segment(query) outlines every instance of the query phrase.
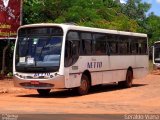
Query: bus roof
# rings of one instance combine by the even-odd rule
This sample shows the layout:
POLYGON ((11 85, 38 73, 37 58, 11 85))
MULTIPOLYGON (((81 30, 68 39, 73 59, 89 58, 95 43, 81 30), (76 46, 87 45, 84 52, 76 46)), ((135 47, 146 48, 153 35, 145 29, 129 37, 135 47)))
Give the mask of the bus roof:
POLYGON ((64 28, 62 29, 73 30, 78 30, 90 32, 98 32, 102 33, 115 34, 125 35, 132 36, 143 37, 147 37, 147 34, 139 33, 132 32, 120 31, 116 30, 104 29, 99 28, 87 27, 74 25, 68 24, 62 24, 46 23, 40 23, 38 24, 30 24, 21 26, 19 29, 21 28, 32 27, 37 27, 52 26, 58 26, 64 28))
POLYGON ((160 41, 156 41, 156 42, 153 43, 156 44, 160 43, 160 41))

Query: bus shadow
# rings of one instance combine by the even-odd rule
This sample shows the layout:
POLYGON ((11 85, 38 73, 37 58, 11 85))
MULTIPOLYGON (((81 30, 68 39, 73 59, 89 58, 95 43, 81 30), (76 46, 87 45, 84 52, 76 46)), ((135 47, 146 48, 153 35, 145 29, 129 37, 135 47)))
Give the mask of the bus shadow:
POLYGON ((48 94, 50 95, 42 96, 37 93, 38 94, 31 94, 21 95, 17 95, 17 97, 26 97, 41 98, 64 98, 73 97, 77 97, 78 96, 74 90, 71 90, 68 89, 64 90, 56 91, 52 91, 48 94))
MULTIPOLYGON (((26 97, 41 98, 64 98, 75 97, 79 97, 79 96, 75 90, 73 89, 68 90, 67 88, 67 90, 53 91, 51 91, 49 95, 45 96, 41 96, 37 93, 38 94, 33 94, 21 95, 17 95, 17 97, 26 97)), ((121 88, 117 86, 119 85, 97 85, 99 86, 95 86, 91 87, 90 91, 87 95, 95 94, 97 93, 110 92, 119 90, 128 89, 132 89, 130 88, 121 88)), ((148 85, 146 84, 133 84, 132 88, 136 87, 140 87, 148 85)))
POLYGON ((124 90, 122 89, 126 90, 124 89, 130 89, 136 87, 141 87, 146 85, 148 84, 133 84, 131 88, 124 88, 120 87, 117 85, 107 85, 95 86, 91 89, 89 94, 101 93, 106 92, 110 92, 120 90, 124 90))

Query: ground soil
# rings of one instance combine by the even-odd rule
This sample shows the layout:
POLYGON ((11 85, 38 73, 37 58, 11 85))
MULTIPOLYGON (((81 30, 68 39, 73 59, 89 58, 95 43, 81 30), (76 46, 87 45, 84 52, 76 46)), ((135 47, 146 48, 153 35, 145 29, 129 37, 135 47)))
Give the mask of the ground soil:
POLYGON ((27 114, 65 114, 129 114, 133 113, 138 114, 160 114, 160 75, 158 72, 154 72, 148 75, 144 78, 138 79, 134 79, 133 88, 120 89, 117 85, 108 85, 93 87, 88 95, 82 96, 77 96, 75 92, 71 90, 52 90, 50 94, 46 97, 40 97, 35 90, 29 90, 21 88, 17 88, 13 86, 13 81, 10 79, 0 80, 0 114, 6 113, 27 114))

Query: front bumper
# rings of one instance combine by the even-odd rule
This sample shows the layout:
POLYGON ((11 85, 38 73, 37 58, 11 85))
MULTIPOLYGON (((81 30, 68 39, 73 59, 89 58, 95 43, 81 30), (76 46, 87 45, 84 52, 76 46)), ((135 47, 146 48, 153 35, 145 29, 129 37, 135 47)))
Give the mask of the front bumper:
POLYGON ((61 75, 60 75, 58 76, 57 76, 51 79, 23 79, 16 76, 14 76, 14 86, 16 87, 20 87, 28 89, 46 89, 61 88, 65 88, 65 77, 61 75), (36 84, 33 84, 34 83, 36 84))

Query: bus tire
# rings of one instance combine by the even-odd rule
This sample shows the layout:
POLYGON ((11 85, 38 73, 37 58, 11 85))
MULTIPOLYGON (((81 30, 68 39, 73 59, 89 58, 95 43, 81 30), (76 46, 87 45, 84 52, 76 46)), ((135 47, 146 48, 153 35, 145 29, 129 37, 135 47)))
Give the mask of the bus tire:
POLYGON ((37 89, 37 93, 38 92, 40 96, 45 96, 49 95, 51 89, 37 89))
POLYGON ((81 84, 80 85, 77 89, 78 94, 81 95, 86 95, 88 93, 90 86, 89 78, 84 74, 83 74, 81 78, 81 84))
POLYGON ((132 87, 133 77, 133 71, 131 70, 127 70, 126 79, 127 80, 118 82, 119 87, 128 88, 132 87))

